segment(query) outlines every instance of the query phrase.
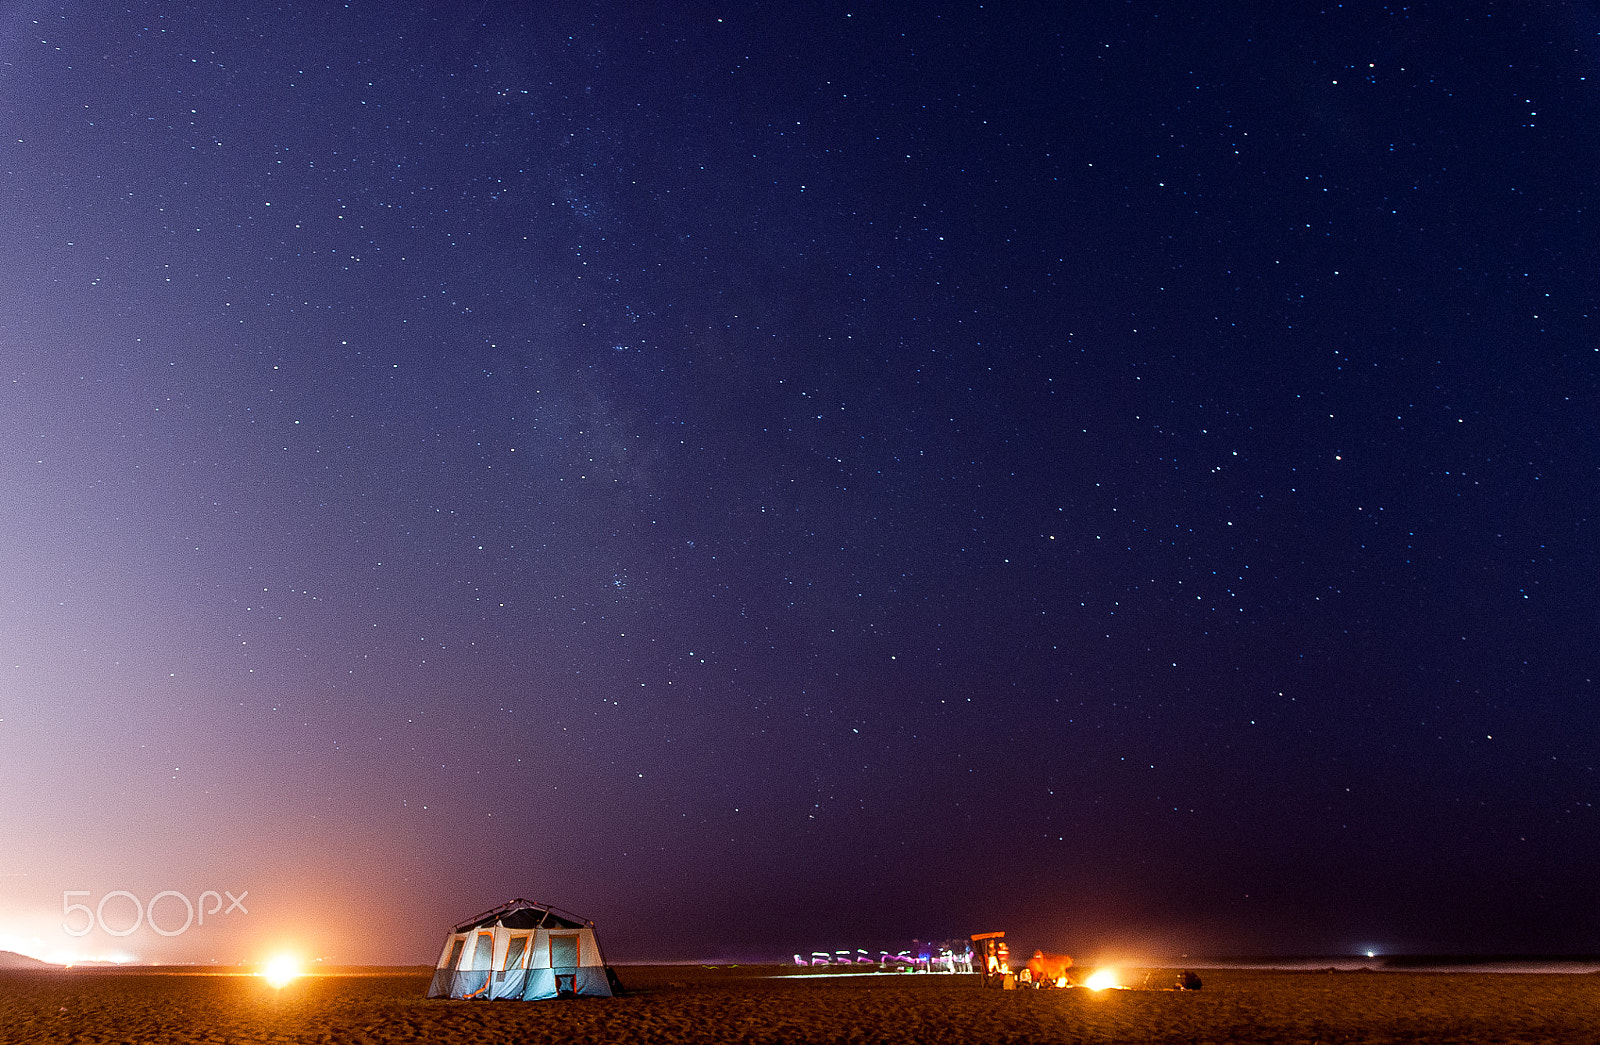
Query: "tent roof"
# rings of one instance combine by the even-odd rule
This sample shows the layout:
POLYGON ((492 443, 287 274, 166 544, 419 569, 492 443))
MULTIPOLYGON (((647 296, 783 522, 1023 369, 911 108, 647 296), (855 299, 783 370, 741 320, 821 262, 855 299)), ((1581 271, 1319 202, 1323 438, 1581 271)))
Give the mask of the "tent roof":
POLYGON ((560 928, 569 929, 592 927, 592 922, 570 912, 564 911, 551 905, 517 898, 456 925, 451 931, 457 933, 499 924, 512 929, 560 928))

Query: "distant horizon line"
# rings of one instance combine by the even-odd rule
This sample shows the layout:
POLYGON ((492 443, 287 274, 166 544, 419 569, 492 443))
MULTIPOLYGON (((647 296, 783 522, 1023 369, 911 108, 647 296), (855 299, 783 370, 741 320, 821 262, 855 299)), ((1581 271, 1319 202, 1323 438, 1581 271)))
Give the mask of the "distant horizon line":
MULTIPOLYGON (((1449 971, 1453 970, 1526 972, 1539 970, 1530 966, 1562 966, 1549 971, 1600 973, 1600 953, 1414 953, 1406 952, 1369 954, 1344 952, 1317 954, 1199 954, 1153 955, 1084 962, 1083 967, 1092 968, 1097 964, 1150 968, 1230 968, 1269 971, 1449 971)), ((255 975, 261 961, 117 962, 103 960, 72 963, 51 962, 15 951, 0 950, 0 972, 49 970, 72 971, 124 971, 155 970, 240 975, 255 975), (19 964, 5 964, 6 958, 22 960, 19 964)), ((607 962, 617 967, 690 967, 798 969, 802 967, 780 959, 723 957, 694 959, 629 958, 607 962)), ((311 963, 305 975, 366 975, 435 968, 435 962, 402 963, 311 963)), ((819 976, 832 966, 806 966, 819 976)))

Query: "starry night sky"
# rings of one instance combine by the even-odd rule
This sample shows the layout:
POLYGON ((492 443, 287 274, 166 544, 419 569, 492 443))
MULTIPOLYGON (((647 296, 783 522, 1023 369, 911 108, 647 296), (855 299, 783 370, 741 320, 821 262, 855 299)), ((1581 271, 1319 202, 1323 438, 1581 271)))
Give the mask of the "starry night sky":
POLYGON ((249 961, 282 944, 342 962, 431 962, 449 924, 520 894, 595 918, 611 959, 757 958, 1007 931, 1014 948, 1090 953, 1600 952, 1597 572, 1600 13, 1586 3, 1244 6, 1221 12, 1180 4, 431 4, 0 3, 0 949, 169 961, 249 961), (248 892, 247 908, 176 935, 64 935, 62 894, 248 892))

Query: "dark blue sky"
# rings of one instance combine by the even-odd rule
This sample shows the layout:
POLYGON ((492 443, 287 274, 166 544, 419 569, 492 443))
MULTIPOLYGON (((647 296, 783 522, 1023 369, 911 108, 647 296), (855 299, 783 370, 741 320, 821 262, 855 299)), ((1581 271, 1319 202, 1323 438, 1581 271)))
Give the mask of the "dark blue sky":
MULTIPOLYGON (((0 16, 0 650, 0 950, 232 962, 282 944, 345 961, 427 961, 450 923, 520 894, 594 917, 614 959, 758 957, 1007 930, 1021 948, 1089 952, 1600 951, 1591 885, 1597 842, 1597 232, 1600 18, 1588 4, 1355 5, 1216 13, 1177 4, 584 6, 5 3, 0 16), (198 895, 249 889, 251 909, 172 936, 62 933, 63 892, 198 895)), ((114 928, 134 917, 126 896, 101 915, 114 928)))

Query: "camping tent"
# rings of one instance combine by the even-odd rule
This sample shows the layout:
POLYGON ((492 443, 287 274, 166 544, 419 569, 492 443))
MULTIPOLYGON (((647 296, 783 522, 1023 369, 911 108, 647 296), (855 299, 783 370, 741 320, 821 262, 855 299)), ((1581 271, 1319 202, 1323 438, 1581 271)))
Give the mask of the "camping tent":
POLYGON ((518 898, 457 925, 448 933, 427 996, 431 998, 540 1000, 569 995, 612 997, 615 976, 605 964, 590 921, 547 905, 518 898))

